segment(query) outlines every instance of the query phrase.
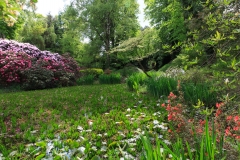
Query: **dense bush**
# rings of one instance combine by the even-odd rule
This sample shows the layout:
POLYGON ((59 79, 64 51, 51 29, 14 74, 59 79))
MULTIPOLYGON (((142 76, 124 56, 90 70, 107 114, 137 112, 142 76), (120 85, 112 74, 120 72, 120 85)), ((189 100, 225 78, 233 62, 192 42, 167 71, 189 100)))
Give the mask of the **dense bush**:
MULTIPOLYGON (((42 67, 47 69, 53 72, 53 78, 55 82, 55 84, 62 86, 66 86, 73 85, 76 81, 76 76, 74 71, 75 69, 70 66, 71 65, 65 63, 62 61, 57 61, 59 62, 46 58, 44 59, 39 59, 36 63, 42 66, 42 67)), ((74 64, 73 65, 74 67, 74 64)))
POLYGON ((22 52, 17 52, 9 50, 10 51, 1 51, 0 49, 0 76, 1 74, 0 81, 2 83, 6 83, 8 84, 18 82, 19 84, 22 80, 21 79, 21 71, 27 68, 31 67, 31 57, 28 55, 22 52))
POLYGON ((39 89, 50 88, 58 86, 67 86, 76 84, 76 80, 80 77, 78 64, 74 59, 67 55, 62 56, 56 53, 52 53, 47 51, 41 51, 34 46, 26 43, 19 43, 15 41, 10 40, 6 40, 0 39, 0 58, 1 58, 0 62, 1 82, 6 84, 10 84, 14 82, 20 83, 24 83, 23 86, 26 89, 39 89))
POLYGON ((121 75, 119 74, 103 74, 99 76, 99 83, 102 84, 116 84, 121 83, 121 75))
POLYGON ((102 74, 104 73, 102 69, 98 68, 87 68, 89 69, 84 69, 80 70, 80 74, 83 76, 92 75, 96 78, 97 78, 102 74))
POLYGON ((53 78, 54 76, 53 71, 50 70, 41 66, 37 64, 33 66, 32 67, 25 70, 22 73, 25 81, 23 85, 23 89, 28 90, 40 89, 51 88, 55 87, 56 85, 53 78))
POLYGON ((65 66, 66 70, 66 72, 69 72, 74 73, 75 78, 78 79, 80 77, 80 73, 79 72, 80 68, 78 64, 75 60, 74 58, 70 57, 70 55, 68 54, 64 54, 63 56, 62 54, 61 60, 65 66))

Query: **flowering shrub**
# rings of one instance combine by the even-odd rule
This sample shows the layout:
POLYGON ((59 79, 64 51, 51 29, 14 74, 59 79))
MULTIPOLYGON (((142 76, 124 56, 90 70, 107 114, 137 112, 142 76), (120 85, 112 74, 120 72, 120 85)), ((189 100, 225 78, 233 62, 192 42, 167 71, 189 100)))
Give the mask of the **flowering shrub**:
POLYGON ((67 55, 62 56, 56 53, 52 53, 48 51, 41 51, 36 47, 27 43, 20 43, 16 41, 10 40, 0 39, 0 56, 1 60, 0 63, 1 81, 8 84, 12 82, 16 82, 19 83, 24 82, 23 87, 26 89, 39 89, 50 88, 58 86, 67 86, 76 84, 76 81, 79 77, 79 67, 77 63, 74 59, 67 55))
POLYGON ((240 140, 240 119, 239 115, 234 115, 236 116, 229 116, 226 118, 227 124, 227 126, 225 130, 225 136, 229 136, 234 138, 240 140))
MULTIPOLYGON (((183 114, 183 105, 176 102, 177 96, 171 92, 170 93, 168 97, 168 103, 163 103, 161 106, 165 108, 168 113, 168 121, 178 133, 181 131, 183 131, 183 127, 187 126, 185 122, 187 121, 183 114)), ((171 133, 172 131, 171 129, 167 130, 171 133)))
MULTIPOLYGON (((171 92, 168 97, 168 103, 163 103, 161 106, 165 108, 168 114, 168 118, 167 119, 169 123, 173 128, 175 130, 169 129, 170 137, 171 138, 176 138, 176 134, 178 134, 178 136, 184 137, 184 135, 192 135, 196 134, 200 136, 204 133, 204 129, 206 124, 206 120, 204 119, 189 118, 186 113, 186 109, 184 105, 177 103, 182 99, 178 97, 171 92)), ((219 141, 223 132, 225 138, 229 137, 239 141, 240 139, 240 119, 239 115, 235 114, 234 115, 224 114, 224 110, 225 112, 228 104, 222 103, 216 103, 216 108, 215 112, 212 116, 213 121, 208 121, 209 131, 213 130, 211 123, 214 123, 215 129, 214 127, 214 132, 216 132, 217 140, 219 141)), ((188 140, 191 141, 191 137, 188 137, 188 140)))
POLYGON ((71 55, 65 54, 60 58, 62 58, 61 61, 65 64, 66 72, 69 72, 74 73, 75 78, 78 79, 80 76, 80 71, 79 73, 80 67, 79 68, 78 63, 74 60, 75 59, 69 56, 71 55))
POLYGON ((235 114, 224 114, 224 112, 226 112, 228 107, 227 103, 216 103, 216 109, 215 118, 215 122, 214 120, 217 130, 217 132, 221 132, 224 131, 225 137, 230 137, 240 141, 240 119, 239 115, 235 114))
POLYGON ((74 72, 70 66, 65 64, 63 61, 55 61, 49 58, 45 58, 43 59, 39 59, 34 62, 32 67, 25 70, 22 73, 24 81, 23 88, 27 90, 40 89, 51 88, 59 86, 65 86, 74 85, 76 81, 74 72))
POLYGON ((51 88, 56 87, 56 84, 54 83, 53 76, 54 76, 53 71, 47 69, 38 64, 36 64, 29 68, 27 69, 22 72, 23 78, 24 78, 23 89, 28 90, 43 89, 47 88, 51 88))
POLYGON ((0 50, 4 51, 8 51, 11 50, 17 53, 19 52, 23 52, 27 54, 32 57, 34 57, 38 59, 43 58, 50 58, 56 61, 57 61, 61 60, 62 56, 57 53, 54 53, 54 54, 48 51, 42 51, 40 50, 35 46, 28 43, 20 43, 16 41, 12 40, 2 39, 0 39, 0 50))
POLYGON ((27 68, 30 68, 32 64, 31 61, 31 57, 28 55, 22 52, 17 52, 9 50, 10 51, 1 51, 0 49, 0 75, 1 75, 0 79, 1 83, 7 83, 7 84, 16 82, 18 83, 22 81, 21 76, 21 71, 27 68))
POLYGON ((39 64, 44 68, 52 71, 53 73, 53 78, 55 83, 59 86, 63 86, 74 85, 75 81, 76 83, 76 78, 78 78, 79 73, 77 64, 73 63, 75 62, 69 58, 63 58, 63 61, 59 61, 57 62, 51 59, 46 58, 44 59, 40 59, 36 62, 39 64), (66 63, 67 62, 69 63, 66 63))

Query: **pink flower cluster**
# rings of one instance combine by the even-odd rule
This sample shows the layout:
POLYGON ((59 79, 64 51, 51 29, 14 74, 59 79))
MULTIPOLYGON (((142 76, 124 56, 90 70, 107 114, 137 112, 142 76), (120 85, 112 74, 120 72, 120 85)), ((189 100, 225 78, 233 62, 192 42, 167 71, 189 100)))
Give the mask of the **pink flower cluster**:
POLYGON ((8 83, 15 82, 19 82, 21 81, 21 77, 20 75, 22 70, 27 69, 25 68, 30 68, 32 64, 31 57, 28 55, 24 53, 20 52, 17 53, 12 51, 0 51, 0 72, 1 80, 8 83))
POLYGON ((75 81, 79 74, 80 69, 76 61, 72 58, 68 56, 62 56, 57 53, 52 53, 48 51, 41 51, 36 47, 30 44, 26 43, 20 43, 16 41, 12 40, 0 39, 0 82, 8 84, 15 82, 21 83, 27 80, 22 78, 27 76, 21 76, 21 73, 28 73, 23 71, 27 69, 34 69, 33 65, 34 66, 39 66, 52 72, 54 76, 52 78, 55 82, 61 79, 65 79, 71 75, 71 80, 75 81))

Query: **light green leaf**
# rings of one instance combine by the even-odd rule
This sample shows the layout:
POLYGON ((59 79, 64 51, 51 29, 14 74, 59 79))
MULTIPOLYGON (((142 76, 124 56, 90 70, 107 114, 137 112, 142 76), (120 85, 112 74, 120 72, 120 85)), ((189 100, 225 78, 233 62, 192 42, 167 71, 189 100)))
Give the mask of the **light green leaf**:
POLYGON ((36 160, 40 160, 45 157, 45 153, 43 153, 39 155, 34 159, 36 160))

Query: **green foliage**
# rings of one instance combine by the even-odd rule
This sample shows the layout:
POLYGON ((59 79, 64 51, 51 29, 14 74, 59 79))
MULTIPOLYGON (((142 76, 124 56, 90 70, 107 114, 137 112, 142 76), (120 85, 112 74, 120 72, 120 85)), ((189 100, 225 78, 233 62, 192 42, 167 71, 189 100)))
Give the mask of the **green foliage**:
POLYGON ((25 11, 23 15, 22 14, 21 19, 24 19, 24 22, 22 26, 17 32, 16 40, 17 39, 23 42, 27 42, 35 45, 42 50, 48 50, 54 52, 60 53, 60 54, 68 52, 73 57, 78 57, 76 56, 80 51, 81 45, 80 38, 76 31, 70 31, 72 32, 68 31, 73 29, 72 28, 68 28, 69 26, 68 27, 64 22, 64 21, 66 17, 61 14, 55 17, 54 17, 50 14, 49 13, 46 17, 42 15, 33 13, 28 11, 25 11), (65 29, 63 26, 65 24, 65 29))
POLYGON ((43 36, 45 45, 45 49, 51 51, 55 51, 57 40, 57 36, 55 32, 55 26, 53 26, 57 23, 53 23, 56 21, 54 17, 50 14, 48 14, 45 20, 45 23, 47 23, 47 27, 45 31, 42 36, 43 36))
POLYGON ((24 5, 30 6, 34 7, 38 0, 27 0, 23 1, 0 1, 0 12, 1 18, 0 16, 0 21, 2 21, 2 20, 7 23, 8 26, 13 26, 16 21, 17 21, 19 14, 19 13, 22 9, 24 5))
MULTIPOLYGON (((157 36, 157 29, 147 28, 142 31, 140 31, 138 35, 135 37, 133 37, 121 42, 120 45, 116 46, 116 47, 111 49, 110 53, 110 57, 114 57, 124 64, 126 64, 134 61, 137 62, 138 62, 147 57, 153 56, 157 51, 156 46, 158 45, 159 41, 159 40, 157 36)), ((147 69, 153 69, 149 65, 147 69)), ((153 58, 153 63, 155 63, 155 61, 153 58)))
POLYGON ((169 3, 161 12, 168 14, 169 14, 167 18, 160 24, 162 25, 158 25, 159 29, 159 34, 160 38, 162 41, 163 45, 168 45, 172 46, 174 44, 178 44, 176 43, 183 42, 186 38, 186 29, 183 14, 183 9, 180 2, 176 1, 172 1, 171 3, 169 0, 168 4, 169 3))
POLYGON ((88 75, 83 76, 77 80, 77 84, 80 85, 91 85, 95 82, 94 81, 95 76, 90 74, 86 74, 88 75))
POLYGON ((151 77, 159 77, 165 74, 164 72, 160 71, 151 70, 146 73, 151 77))
POLYGON ((214 69, 218 70, 224 69, 229 62, 238 55, 239 49, 239 40, 240 42, 239 33, 237 30, 239 25, 239 19, 235 10, 230 11, 226 11, 221 8, 227 8, 232 6, 222 1, 221 2, 212 4, 206 3, 203 6, 204 8, 199 15, 201 19, 201 24, 196 18, 192 18, 188 20, 188 26, 190 30, 188 34, 190 38, 186 42, 183 46, 182 55, 180 58, 185 68, 190 67, 197 64, 200 65, 206 65, 210 66, 214 69), (228 20, 231 19, 231 21, 228 20))
POLYGON ((0 85, 0 93, 6 93, 17 92, 22 90, 21 84, 15 83, 16 84, 6 85, 8 86, 4 85, 0 85))
POLYGON ((116 74, 112 73, 113 74, 101 74, 99 77, 99 83, 102 84, 116 84, 121 83, 121 75, 120 74, 116 74))
MULTIPOLYGON (((239 43, 240 41, 238 27, 240 22, 238 14, 239 15, 238 11, 234 10, 228 10, 222 8, 230 8, 233 6, 238 5, 237 2, 225 3, 228 1, 222 1, 212 4, 211 2, 202 4, 203 9, 200 13, 198 18, 192 18, 187 21, 189 30, 188 34, 190 38, 182 46, 182 52, 177 59, 180 60, 181 65, 186 69, 197 65, 202 67, 204 66, 213 74, 209 74, 215 83, 213 84, 218 90, 218 94, 229 94, 230 97, 235 97, 235 100, 239 101, 239 81, 239 68, 237 63, 239 60, 239 43), (224 80, 227 79, 232 82, 230 86, 224 85, 224 80), (200 17, 201 21, 198 21, 200 17)), ((200 71, 195 73, 197 74, 202 75, 200 71)))
POLYGON ((127 66, 121 69, 119 69, 115 71, 112 72, 115 73, 119 73, 123 76, 121 77, 128 77, 137 72, 139 72, 139 69, 137 67, 131 66, 127 66))
POLYGON ((173 64, 169 63, 167 64, 166 64, 159 69, 159 71, 165 72, 165 71, 173 66, 171 65, 173 64))
POLYGON ((189 82, 191 83, 195 83, 193 84, 200 83, 204 83, 210 81, 211 81, 211 71, 210 71, 206 68, 192 68, 188 70, 187 70, 182 74, 178 76, 179 80, 181 80, 181 82, 186 83, 184 82, 189 83, 189 82))
MULTIPOLYGON (((70 53, 73 57, 81 60, 81 64, 84 64, 85 61, 82 60, 86 58, 83 58, 83 53, 80 52, 84 51, 84 47, 82 43, 79 40, 78 32, 77 34, 76 31, 72 31, 66 30, 65 33, 64 33, 59 41, 61 48, 60 52, 63 53, 70 53)), ((86 54, 85 56, 87 56, 86 54)))
POLYGON ((184 9, 182 6, 181 2, 173 0, 174 1, 162 0, 156 0, 152 1, 150 0, 146 0, 146 13, 147 15, 150 19, 151 24, 156 26, 156 28, 158 31, 158 36, 160 39, 159 44, 157 48, 168 52, 172 54, 177 55, 180 51, 178 46, 187 38, 186 33, 187 27, 186 29, 184 17, 183 11, 184 13, 184 9))
POLYGON ((0 150, 3 155, 3 156, 7 157, 10 152, 4 145, 0 144, 0 150))
POLYGON ((126 82, 129 89, 133 91, 137 89, 134 88, 134 86, 137 87, 135 86, 140 86, 144 85, 148 77, 144 73, 140 72, 141 73, 137 73, 133 74, 127 78, 126 82))
POLYGON ((0 38, 14 39, 16 35, 16 31, 19 27, 20 29, 20 23, 19 21, 13 24, 15 25, 11 26, 8 26, 6 22, 2 20, 0 20, 0 38))
POLYGON ((97 78, 102 74, 104 73, 102 69, 98 68, 87 68, 89 69, 84 69, 80 70, 80 74, 84 76, 91 75, 92 75, 96 78, 97 78))
POLYGON ((184 98, 187 104, 191 105, 196 104, 200 99, 203 103, 204 101, 205 107, 211 108, 216 103, 217 99, 217 95, 215 91, 213 89, 211 84, 205 83, 195 83, 197 84, 191 83, 185 83, 182 85, 182 89, 184 94, 184 98))
POLYGON ((40 14, 36 15, 35 14, 30 12, 26 12, 25 16, 23 17, 25 22, 20 30, 18 30, 18 34, 17 39, 23 42, 32 43, 30 44, 36 45, 39 49, 44 50, 45 50, 46 44, 45 45, 44 33, 47 31, 48 27, 46 22, 46 18, 41 15, 40 14))
POLYGON ((160 98, 162 96, 168 96, 170 92, 176 92, 177 90, 177 83, 178 83, 176 79, 174 78, 161 76, 159 77, 153 77, 148 79, 146 85, 147 85, 147 89, 149 92, 150 93, 156 97, 160 98))
POLYGON ((203 64, 207 59, 206 53, 204 47, 201 43, 195 43, 189 42, 188 46, 187 47, 184 43, 182 46, 181 54, 177 56, 177 57, 174 61, 174 63, 179 65, 180 66, 181 66, 186 70, 197 65, 198 64, 203 64), (201 57, 203 58, 200 58, 201 57))
POLYGON ((146 153, 142 153, 141 158, 141 160, 165 160, 167 156, 166 152, 163 151, 160 145, 160 140, 156 140, 156 145, 153 145, 150 140, 150 137, 148 136, 141 136, 141 140, 143 144, 143 148, 145 152, 146 153))

